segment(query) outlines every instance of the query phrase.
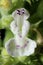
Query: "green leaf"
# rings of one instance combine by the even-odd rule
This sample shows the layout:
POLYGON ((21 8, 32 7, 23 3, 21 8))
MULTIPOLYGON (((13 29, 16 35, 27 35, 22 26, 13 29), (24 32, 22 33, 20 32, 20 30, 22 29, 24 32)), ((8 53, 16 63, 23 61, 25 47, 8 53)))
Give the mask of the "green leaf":
POLYGON ((10 30, 8 29, 7 29, 4 40, 4 43, 13 37, 14 37, 14 36, 10 30))
POLYGON ((33 14, 31 17, 30 15, 29 21, 32 25, 33 24, 37 23, 40 19, 38 15, 38 13, 33 14))
POLYGON ((3 16, 1 19, 0 26, 1 24, 0 28, 6 28, 7 27, 8 28, 13 19, 11 15, 5 15, 7 16, 3 16))
POLYGON ((41 62, 43 63, 43 54, 41 54, 40 57, 41 62))
POLYGON ((38 15, 42 20, 43 18, 43 0, 40 1, 42 2, 40 2, 37 10, 38 14, 38 15))
POLYGON ((31 4, 31 0, 25 0, 30 4, 31 4))
POLYGON ((12 0, 13 6, 16 8, 14 9, 19 8, 23 7, 24 1, 25 0, 12 0), (19 2, 19 3, 18 4, 18 2, 19 2))

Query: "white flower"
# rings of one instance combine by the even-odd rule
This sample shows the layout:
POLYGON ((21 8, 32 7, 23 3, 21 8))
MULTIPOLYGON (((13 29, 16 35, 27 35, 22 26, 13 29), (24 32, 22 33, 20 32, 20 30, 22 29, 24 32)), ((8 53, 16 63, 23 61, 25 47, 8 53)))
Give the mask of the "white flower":
POLYGON ((19 9, 18 9, 13 12, 12 15, 14 19, 14 21, 12 21, 11 25, 10 23, 10 28, 13 33, 14 34, 18 34, 18 32, 23 34, 22 35, 22 36, 26 36, 26 34, 27 34, 29 30, 30 24, 27 20, 30 15, 27 11, 28 10, 26 10, 23 8, 19 9))
POLYGON ((14 38, 12 38, 5 43, 5 47, 9 55, 11 55, 13 57, 24 56, 28 56, 34 53, 36 46, 36 42, 33 40, 27 38, 27 34, 29 30, 30 26, 30 24, 27 20, 27 18, 31 15, 28 14, 27 10, 24 9, 24 8, 20 8, 22 9, 15 10, 12 15, 14 19, 15 20, 11 22, 10 27, 10 28, 14 35, 14 38))
MULTIPOLYGON (((13 38, 9 40, 8 40, 5 45, 5 47, 9 55, 11 55, 13 57, 24 56, 28 56, 34 53, 36 46, 36 42, 30 39, 26 38, 25 43, 24 41, 24 45, 23 43, 21 47, 18 43, 18 46, 14 38, 13 38)), ((20 44, 21 44, 21 43, 20 42, 20 44)))

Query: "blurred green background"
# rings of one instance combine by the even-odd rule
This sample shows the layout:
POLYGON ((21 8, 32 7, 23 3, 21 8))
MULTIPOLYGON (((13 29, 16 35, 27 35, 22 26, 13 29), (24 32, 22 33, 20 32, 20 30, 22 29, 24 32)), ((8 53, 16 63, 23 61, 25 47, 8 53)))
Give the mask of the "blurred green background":
POLYGON ((43 0, 0 0, 0 65, 43 65, 43 0), (8 40, 13 37, 13 35, 9 28, 9 26, 11 22, 13 19, 11 15, 13 11, 19 8, 23 8, 22 7, 26 9, 27 9, 30 14, 30 18, 27 20, 30 22, 31 26, 30 25, 30 30, 27 36, 32 39, 36 41, 37 43, 37 47, 34 54, 27 57, 16 57, 16 58, 9 56, 5 48, 4 47, 4 43, 8 40), (9 36, 9 34, 10 34, 10 35, 9 36))

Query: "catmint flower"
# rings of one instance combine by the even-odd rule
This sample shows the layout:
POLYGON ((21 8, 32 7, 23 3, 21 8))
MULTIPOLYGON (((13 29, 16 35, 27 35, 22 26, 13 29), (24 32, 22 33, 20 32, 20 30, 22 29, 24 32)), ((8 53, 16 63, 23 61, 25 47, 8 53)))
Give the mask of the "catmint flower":
POLYGON ((15 19, 11 22, 10 27, 10 28, 13 34, 14 34, 14 38, 9 39, 5 44, 5 47, 9 55, 11 55, 13 57, 24 56, 28 56, 34 53, 36 46, 37 46, 35 41, 28 38, 27 37, 28 32, 30 27, 30 25, 29 21, 26 20, 28 19, 30 15, 27 11, 26 9, 22 8, 16 10, 12 13, 12 17, 15 19))

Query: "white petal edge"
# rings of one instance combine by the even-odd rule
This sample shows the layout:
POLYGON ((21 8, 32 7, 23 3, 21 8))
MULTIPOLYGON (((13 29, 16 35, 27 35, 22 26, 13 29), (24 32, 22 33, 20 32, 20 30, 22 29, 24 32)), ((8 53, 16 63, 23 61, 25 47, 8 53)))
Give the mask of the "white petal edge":
POLYGON ((10 56, 15 57, 21 56, 21 49, 16 48, 16 43, 14 38, 12 38, 8 40, 5 44, 6 51, 7 51, 10 56), (10 46, 11 46, 11 47, 10 48, 10 46))
POLYGON ((22 37, 25 37, 29 31, 30 25, 30 23, 28 21, 24 20, 24 23, 22 27, 22 37))
POLYGON ((10 25, 10 29, 14 35, 18 33, 18 27, 15 27, 15 21, 12 21, 10 25))
POLYGON ((27 39, 29 42, 27 46, 27 50, 26 48, 25 51, 23 55, 24 56, 28 56, 32 54, 34 54, 35 50, 35 49, 37 46, 36 42, 33 40, 27 38, 27 39))
POLYGON ((15 48, 14 48, 15 47, 14 38, 9 39, 5 44, 6 51, 8 52, 9 55, 13 57, 14 56, 14 50, 15 48), (11 46, 12 48, 9 47, 11 46), (14 49, 12 49, 13 47, 14 49), (13 42, 13 45, 12 45, 13 42), (13 51, 12 50, 13 50, 13 51))
POLYGON ((29 42, 26 48, 22 49, 19 49, 19 50, 15 48, 16 43, 14 43, 14 38, 10 39, 7 43, 6 41, 5 47, 9 55, 11 55, 13 57, 24 56, 28 56, 34 53, 35 51, 36 46, 37 48, 36 42, 30 39, 27 39, 29 42), (13 48, 12 52, 9 45, 10 44, 13 48), (11 41, 12 43, 13 41, 13 46, 12 45, 11 41), (23 50, 23 54, 22 52, 23 50))

